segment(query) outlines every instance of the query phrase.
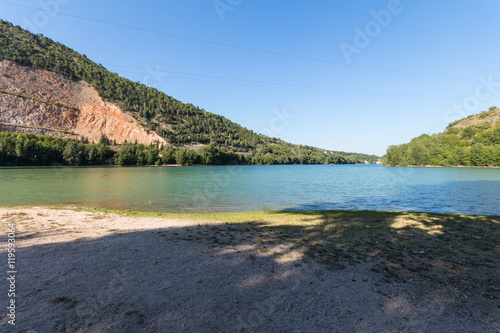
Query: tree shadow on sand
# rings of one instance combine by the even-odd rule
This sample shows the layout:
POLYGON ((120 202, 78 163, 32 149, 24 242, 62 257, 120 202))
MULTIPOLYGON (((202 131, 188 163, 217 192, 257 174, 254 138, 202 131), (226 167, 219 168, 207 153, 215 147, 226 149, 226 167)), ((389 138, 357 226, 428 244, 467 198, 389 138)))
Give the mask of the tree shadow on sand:
MULTIPOLYGON (((168 227, 142 231, 120 231, 98 238, 81 238, 74 241, 30 246, 19 249, 19 267, 18 322, 15 332, 34 330, 38 332, 358 332, 372 331, 434 332, 472 329, 485 332, 499 330, 500 321, 498 302, 500 295, 500 219, 496 217, 472 217, 429 214, 350 211, 300 212, 289 211, 234 215, 220 215, 218 224, 207 224, 201 220, 185 227, 168 227)), ((44 237, 43 233, 21 235, 33 239, 44 237)), ((9 330, 5 317, 2 326, 9 330)))
POLYGON ((302 248, 306 256, 314 259, 332 269, 343 269, 348 264, 355 264, 365 262, 377 262, 372 271, 384 273, 387 280, 406 280, 415 275, 438 283, 453 284, 460 290, 464 291, 472 289, 490 298, 499 298, 499 290, 487 287, 493 285, 499 286, 500 278, 498 274, 500 243, 500 217, 492 217, 428 214, 424 213, 377 212, 359 211, 339 211, 307 212, 289 211, 285 214, 295 214, 313 225, 290 232, 297 248, 302 248))

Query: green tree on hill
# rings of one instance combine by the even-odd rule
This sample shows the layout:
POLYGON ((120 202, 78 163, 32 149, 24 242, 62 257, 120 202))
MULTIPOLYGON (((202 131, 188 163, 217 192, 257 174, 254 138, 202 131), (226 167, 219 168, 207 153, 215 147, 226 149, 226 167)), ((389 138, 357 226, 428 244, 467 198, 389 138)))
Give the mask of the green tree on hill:
POLYGON ((198 155, 193 151, 189 149, 180 148, 182 149, 178 149, 175 155, 177 163, 183 165, 192 165, 196 163, 198 155))
MULTIPOLYGON (((327 159, 323 150, 308 146, 299 146, 260 134, 239 125, 220 115, 212 113, 188 103, 183 103, 154 88, 123 78, 90 60, 84 55, 41 35, 36 35, 0 19, 0 57, 9 60, 38 69, 44 69, 55 72, 76 80, 83 80, 92 85, 103 99, 117 104, 123 111, 128 112, 134 117, 148 130, 154 131, 172 145, 211 144, 219 149, 218 156, 210 157, 211 152, 206 151, 204 157, 210 164, 231 163, 278 164, 298 163, 303 164, 315 164, 332 163, 336 160, 348 163, 362 163, 366 160, 373 163, 377 162, 378 156, 363 154, 340 152, 332 152, 341 155, 344 159, 327 159), (251 154, 251 158, 241 157, 251 154)), ((158 159, 153 151, 144 152, 140 149, 127 146, 124 151, 115 157, 118 164, 128 165, 132 159, 138 164, 163 163, 167 160, 162 157, 158 159)), ((101 136, 100 143, 106 145, 112 144, 105 136, 101 136)), ((77 163, 78 159, 68 157, 70 162, 77 163)))
MULTIPOLYGON (((390 146, 382 160, 384 165, 395 166, 401 166, 412 165, 419 166, 428 164, 445 166, 448 165, 452 166, 456 165, 471 166, 500 166, 500 120, 494 124, 490 121, 482 121, 487 117, 491 117, 499 112, 495 106, 482 113, 477 117, 478 121, 466 127, 455 127, 466 119, 459 120, 451 124, 445 132, 429 136, 424 134, 416 138, 405 144, 394 146, 390 146)), ((467 120, 474 116, 469 116, 467 120)))

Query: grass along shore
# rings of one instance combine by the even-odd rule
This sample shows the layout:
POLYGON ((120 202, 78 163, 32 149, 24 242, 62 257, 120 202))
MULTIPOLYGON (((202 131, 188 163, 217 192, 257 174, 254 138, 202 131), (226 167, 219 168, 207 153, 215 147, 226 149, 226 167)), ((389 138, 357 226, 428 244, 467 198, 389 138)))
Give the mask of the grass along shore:
MULTIPOLYGON (((304 278, 321 284, 328 282, 351 293, 355 292, 337 281, 349 276, 349 283, 359 283, 361 289, 366 288, 367 299, 381 298, 374 304, 381 310, 380 316, 372 319, 372 328, 379 327, 397 297, 404 295, 414 302, 413 313, 398 317, 398 323, 406 323, 409 332, 418 327, 420 318, 431 309, 439 309, 440 322, 447 327, 454 321, 463 325, 460 313, 470 313, 469 324, 473 329, 483 320, 486 330, 499 327, 500 273, 500 217, 375 211, 288 211, 200 214, 182 214, 124 211, 79 207, 0 208, 1 223, 16 222, 18 245, 21 253, 33 251, 33 256, 43 261, 43 253, 52 253, 46 260, 59 266, 61 271, 55 276, 47 277, 48 281, 58 281, 59 274, 71 274, 73 281, 59 285, 59 293, 46 299, 49 305, 61 307, 60 317, 73 322, 78 314, 68 314, 66 307, 84 306, 86 300, 92 298, 91 291, 71 294, 76 282, 90 278, 86 273, 65 270, 66 263, 73 262, 75 267, 87 267, 94 254, 103 260, 103 274, 114 269, 132 270, 137 257, 147 261, 177 260, 177 265, 188 265, 191 269, 185 270, 183 279, 205 281, 204 275, 210 276, 208 265, 227 257, 232 264, 216 270, 213 277, 229 284, 246 279, 236 277, 229 267, 237 267, 245 277, 251 276, 260 262, 265 276, 276 274, 280 269, 299 270, 304 278), (212 253, 210 261, 203 256, 212 253)), ((107 309, 104 313, 114 320, 121 329, 138 326, 144 331, 152 331, 161 314, 132 313, 132 321, 120 311, 107 309)), ((122 281, 126 287, 121 289, 121 298, 133 297, 136 292, 133 286, 122 281)), ((234 287, 226 293, 251 298, 248 288, 234 287)), ((46 274, 37 263, 29 262, 35 275, 46 274)), ((357 329, 358 322, 348 320, 343 324, 345 329, 357 329)), ((279 279, 269 277, 269 283, 280 281, 286 284, 291 279, 288 275, 279 279)), ((194 287, 180 282, 176 290, 187 290, 194 287)), ((233 315, 243 312, 241 300, 234 299, 241 309, 234 309, 233 315)), ((102 318, 94 320, 92 326, 103 328, 102 318)), ((327 292, 315 286, 312 294, 322 295, 327 292)), ((220 293, 213 287, 207 287, 208 296, 220 293)), ((354 306, 346 295, 345 301, 352 314, 354 306)), ((291 314, 286 312, 275 315, 283 319, 291 314)), ((79 318, 86 325, 92 322, 89 318, 79 318)), ((68 331, 78 330, 78 319, 74 328, 66 327, 68 331)), ((45 298, 31 295, 39 302, 43 303, 45 298)), ((157 282, 144 277, 145 281, 153 285, 157 282)), ((401 328, 388 325, 387 331, 401 328)), ((154 279, 170 279, 168 274, 154 279)), ((429 326, 425 331, 440 331, 429 326)))

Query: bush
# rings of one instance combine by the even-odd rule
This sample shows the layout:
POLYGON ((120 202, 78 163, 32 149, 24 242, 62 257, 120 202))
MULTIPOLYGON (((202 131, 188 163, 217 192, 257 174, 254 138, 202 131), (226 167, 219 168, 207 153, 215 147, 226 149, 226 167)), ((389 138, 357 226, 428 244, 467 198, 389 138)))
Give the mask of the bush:
POLYGON ((183 165, 190 165, 195 164, 198 158, 198 154, 192 150, 183 148, 179 148, 175 154, 176 160, 177 163, 183 165))

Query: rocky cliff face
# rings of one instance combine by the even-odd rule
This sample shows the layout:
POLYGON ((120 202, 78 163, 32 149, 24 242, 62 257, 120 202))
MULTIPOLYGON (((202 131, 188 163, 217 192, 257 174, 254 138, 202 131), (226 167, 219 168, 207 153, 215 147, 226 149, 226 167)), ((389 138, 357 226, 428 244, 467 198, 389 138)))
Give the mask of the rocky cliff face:
POLYGON ((161 143, 167 142, 154 132, 145 130, 135 119, 121 110, 117 105, 102 100, 97 91, 84 81, 75 81, 58 74, 44 70, 35 69, 19 65, 11 61, 0 59, 0 90, 4 91, 0 93, 0 130, 4 130, 61 135, 85 136, 92 141, 98 141, 102 133, 119 144, 125 141, 143 143, 147 144, 157 141, 161 143))
POLYGON ((472 115, 459 121, 451 127, 461 128, 470 127, 468 126, 477 125, 484 122, 500 123, 500 107, 489 111, 485 111, 475 115, 472 115))

